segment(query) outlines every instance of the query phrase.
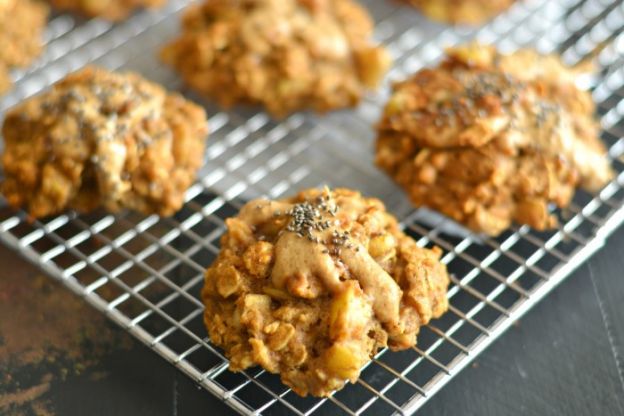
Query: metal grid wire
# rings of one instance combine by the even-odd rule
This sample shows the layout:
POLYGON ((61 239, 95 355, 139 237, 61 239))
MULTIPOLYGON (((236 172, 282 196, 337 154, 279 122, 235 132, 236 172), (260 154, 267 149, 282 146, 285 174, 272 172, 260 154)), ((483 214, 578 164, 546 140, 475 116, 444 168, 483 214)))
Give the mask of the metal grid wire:
MULTIPOLYGON (((475 38, 509 51, 526 44, 544 52, 560 52, 570 65, 595 52, 601 74, 586 81, 593 89, 612 163, 619 175, 596 196, 579 192, 570 208, 560 214, 561 226, 549 232, 536 232, 525 226, 511 229, 496 239, 473 235, 440 216, 412 208, 401 191, 372 165, 373 134, 372 127, 388 94, 387 86, 353 111, 343 111, 323 117, 299 113, 279 122, 247 108, 225 113, 184 89, 185 94, 207 106, 211 133, 199 181, 188 191, 185 207, 174 218, 144 217, 135 213, 78 215, 72 212, 44 221, 29 221, 24 213, 0 207, 0 240, 48 272, 201 385, 241 413, 270 414, 412 414, 518 318, 604 243, 605 239, 624 219, 623 117, 624 113, 624 7, 620 0, 525 0, 481 29, 455 29, 429 23, 411 9, 390 1, 370 0, 365 3, 376 19, 376 38, 387 45, 397 61, 388 79, 399 79, 439 59, 444 47, 475 38), (451 308, 445 316, 422 329, 416 348, 396 353, 383 350, 363 370, 359 381, 325 399, 298 397, 278 381, 278 377, 256 369, 237 374, 229 373, 223 353, 211 346, 202 323, 202 305, 198 297, 205 267, 216 257, 226 217, 234 214, 246 200, 262 195, 275 198, 295 193, 300 188, 323 185, 351 187, 382 199, 408 232, 423 246, 439 245, 446 252, 443 258, 454 278, 449 293, 451 308)), ((160 66, 155 57, 159 46, 176 35, 178 16, 188 1, 171 1, 162 11, 142 13, 115 27, 100 21, 77 21, 68 15, 55 16, 47 30, 47 50, 38 63, 27 71, 15 73, 16 89, 0 100, 0 117, 10 106, 48 87, 69 72, 92 62, 108 67, 136 70, 172 89, 183 89, 176 75, 160 66)))

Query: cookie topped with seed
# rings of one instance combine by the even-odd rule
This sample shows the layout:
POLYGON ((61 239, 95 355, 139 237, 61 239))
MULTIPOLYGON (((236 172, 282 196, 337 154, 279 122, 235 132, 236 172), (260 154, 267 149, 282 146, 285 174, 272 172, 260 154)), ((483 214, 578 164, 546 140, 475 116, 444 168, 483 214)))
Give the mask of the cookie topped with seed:
POLYGON ((283 382, 300 395, 326 396, 343 387, 346 381, 356 382, 363 366, 383 347, 400 350, 414 346, 420 327, 444 313, 448 306, 446 294, 449 280, 445 266, 439 262, 441 250, 420 248, 415 241, 401 231, 396 220, 377 199, 363 197, 360 193, 345 189, 308 189, 293 197, 275 201, 261 199, 247 203, 237 216, 226 220, 227 231, 221 239, 221 252, 206 272, 202 298, 206 308, 204 318, 212 343, 224 349, 232 371, 240 371, 258 364, 271 373, 279 373, 283 382))
POLYGON ((367 89, 375 88, 389 67, 390 57, 383 48, 374 45, 371 39, 373 23, 366 11, 352 0, 210 0, 190 8, 183 17, 183 34, 163 49, 162 59, 177 70, 188 85, 225 107, 237 104, 260 104, 274 115, 279 116, 305 109, 321 112, 357 105, 367 89))
POLYGON ((492 235, 498 235, 515 221, 541 230, 556 226, 557 220, 548 208, 551 203, 563 208, 569 204, 578 186, 592 192, 600 190, 613 176, 604 145, 599 138, 599 127, 593 116, 595 108, 590 94, 577 86, 576 81, 585 69, 566 67, 557 56, 542 56, 527 48, 508 55, 499 54, 493 47, 474 44, 449 50, 445 61, 436 68, 422 70, 406 80, 396 84, 379 123, 375 162, 404 188, 415 205, 436 209, 475 230, 492 235))
POLYGON ((191 185, 202 162, 207 128, 204 110, 176 94, 169 94, 160 86, 132 73, 116 73, 94 67, 88 67, 70 75, 39 96, 27 100, 8 112, 2 130, 6 146, 2 157, 5 179, 2 185, 2 192, 11 206, 25 209, 32 217, 42 217, 57 214, 69 208, 84 212, 100 207, 113 212, 123 208, 169 216, 181 207, 186 189, 191 185))
POLYGON ((41 53, 43 45, 43 34, 48 16, 48 7, 38 0, 0 0, 0 95, 9 90, 12 84, 9 71, 14 68, 25 68, 41 53))

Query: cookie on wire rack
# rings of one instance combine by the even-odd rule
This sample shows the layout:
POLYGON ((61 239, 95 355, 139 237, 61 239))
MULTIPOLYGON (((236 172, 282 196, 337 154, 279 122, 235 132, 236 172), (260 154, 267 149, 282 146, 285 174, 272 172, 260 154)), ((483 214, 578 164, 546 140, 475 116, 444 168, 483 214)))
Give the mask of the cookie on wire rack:
POLYGON ((88 67, 68 76, 53 86, 51 90, 23 102, 8 112, 2 129, 5 145, 2 157, 5 178, 1 186, 2 192, 11 206, 25 209, 33 217, 42 217, 57 214, 69 208, 85 212, 101 207, 113 212, 126 208, 146 213, 155 213, 165 216, 173 214, 182 206, 186 189, 191 185, 202 162, 207 126, 204 110, 177 94, 169 94, 160 86, 132 73, 116 73, 94 67, 88 67))
POLYGON ((446 59, 436 68, 422 70, 406 80, 395 84, 379 125, 376 149, 376 163, 401 185, 415 205, 435 209, 476 231, 496 236, 515 222, 529 225, 541 231, 557 225, 557 217, 550 212, 549 205, 568 206, 578 186, 592 193, 599 190, 614 176, 604 147, 599 137, 599 126, 593 116, 595 107, 589 92, 578 87, 576 81, 586 68, 565 66, 557 56, 542 56, 527 48, 508 55, 499 54, 494 47, 473 44, 448 50, 446 59))
POLYGON ((9 73, 10 69, 27 67, 35 58, 39 56, 43 48, 43 34, 47 21, 49 11, 47 6, 38 0, 0 0, 0 95, 8 91, 13 84, 9 73))
POLYGON ((389 54, 382 47, 374 45, 371 39, 373 23, 365 9, 351 0, 210 0, 191 7, 183 17, 181 36, 165 47, 161 54, 162 59, 178 71, 189 86, 227 108, 236 104, 256 104, 264 106, 273 115, 281 117, 293 112, 307 109, 322 112, 356 105, 368 89, 374 89, 380 82, 390 64, 389 54))
POLYGON ((221 239, 221 250, 216 260, 206 271, 202 297, 206 308, 204 318, 212 343, 224 349, 234 372, 258 365, 281 376, 282 381, 300 395, 326 396, 343 387, 346 381, 356 382, 363 366, 383 347, 400 350, 414 346, 420 327, 443 314, 448 309, 447 292, 449 278, 445 266, 439 262, 441 250, 420 248, 414 240, 401 231, 395 218, 387 212, 381 201, 347 189, 308 189, 290 198, 274 201, 261 199, 248 202, 237 216, 226 220, 227 231, 221 239))

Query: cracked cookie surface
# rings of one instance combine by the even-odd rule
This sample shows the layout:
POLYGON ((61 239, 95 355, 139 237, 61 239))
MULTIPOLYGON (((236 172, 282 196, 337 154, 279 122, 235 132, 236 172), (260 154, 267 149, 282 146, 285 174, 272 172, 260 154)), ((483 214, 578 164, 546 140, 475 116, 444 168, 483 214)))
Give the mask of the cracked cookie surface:
POLYGON ((181 207, 186 189, 191 185, 202 162, 207 127, 204 109, 175 94, 169 94, 160 86, 131 73, 116 73, 94 67, 87 67, 81 71, 71 74, 43 94, 27 100, 8 112, 2 130, 5 142, 5 149, 2 158, 5 176, 2 191, 10 205, 27 210, 32 217, 42 217, 57 214, 68 208, 84 212, 100 207, 113 212, 125 208, 147 213, 171 215, 181 207))
POLYGON ((309 189, 291 198, 275 201, 261 199, 248 202, 237 216, 226 220, 227 230, 221 241, 221 250, 215 262, 207 269, 202 296, 206 308, 204 318, 212 342, 226 351, 231 370, 239 371, 258 364, 270 372, 280 374, 282 381, 300 395, 326 396, 336 389, 342 388, 347 380, 356 382, 361 368, 381 348, 388 346, 396 351, 414 346, 419 328, 445 312, 448 306, 446 294, 449 280, 445 266, 439 262, 441 250, 420 248, 414 240, 401 231, 395 218, 387 212, 380 201, 347 189, 325 190, 309 189))

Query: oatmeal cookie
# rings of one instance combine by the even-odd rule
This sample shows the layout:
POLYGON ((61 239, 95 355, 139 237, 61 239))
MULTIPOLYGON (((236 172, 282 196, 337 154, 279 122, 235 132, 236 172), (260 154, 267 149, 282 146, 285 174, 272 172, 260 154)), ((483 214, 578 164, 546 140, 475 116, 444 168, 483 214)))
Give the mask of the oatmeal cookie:
POLYGON ((510 7, 516 0, 403 0, 416 7, 425 15, 433 20, 455 24, 463 24, 476 25, 484 23, 510 7))
POLYGON ((579 69, 564 66, 558 57, 539 55, 531 50, 521 50, 510 55, 501 55, 493 48, 476 44, 449 50, 447 59, 436 69, 423 69, 405 81, 396 84, 378 127, 378 138, 376 146, 376 163, 404 188, 415 205, 433 208, 477 231, 497 236, 514 221, 542 230, 557 225, 556 217, 549 212, 549 204, 553 203, 560 207, 567 206, 579 186, 589 191, 597 191, 612 178, 613 172, 605 155, 606 149, 598 137, 599 127, 593 117, 594 105, 590 94, 576 86, 579 69))
POLYGON ((373 24, 365 9, 350 0, 211 0, 190 8, 184 16, 182 36, 164 48, 161 55, 163 60, 176 69, 190 86, 227 108, 235 104, 262 104, 274 116, 282 116, 295 111, 306 109, 322 112, 356 105, 367 88, 375 88, 391 64, 389 55, 383 48, 374 46, 370 40, 373 24))
POLYGON ((388 346, 397 351, 415 346, 419 328, 445 312, 448 306, 446 294, 449 280, 445 266, 439 262, 441 250, 422 248, 400 230, 395 218, 386 212, 380 200, 362 197, 358 192, 342 189, 331 190, 305 190, 294 197, 278 201, 256 200, 245 205, 237 217, 226 219, 227 232, 222 238, 220 255, 206 272, 202 297, 206 307, 204 318, 212 342, 224 349, 234 372, 259 364, 270 372, 280 374, 282 381, 300 395, 328 396, 334 390, 342 388, 347 380, 356 382, 362 366, 381 348, 388 346))
POLYGON ((164 216, 172 214, 181 207, 185 191, 191 184, 202 162, 206 131, 205 111, 176 94, 168 94, 163 88, 132 73, 119 74, 93 67, 88 67, 65 78, 48 91, 19 105, 7 114, 2 131, 5 141, 5 150, 2 158, 5 176, 1 189, 11 206, 24 208, 34 217, 42 217, 59 213, 68 207, 86 212, 100 206, 113 212, 123 208, 133 209, 144 213, 157 213, 164 216))
POLYGON ((136 10, 140 8, 156 8, 162 6, 167 0, 48 0, 53 6, 60 10, 68 10, 90 18, 100 17, 112 21, 121 21, 125 19, 136 10))
POLYGON ((0 94, 6 92, 12 85, 8 71, 15 67, 27 67, 42 51, 42 38, 48 16, 48 8, 38 0, 0 0, 0 94))

